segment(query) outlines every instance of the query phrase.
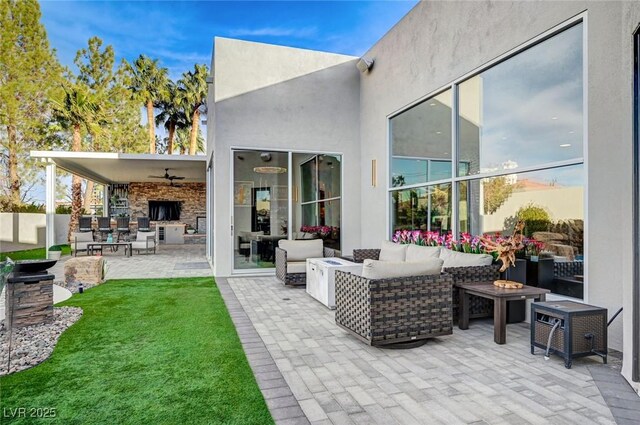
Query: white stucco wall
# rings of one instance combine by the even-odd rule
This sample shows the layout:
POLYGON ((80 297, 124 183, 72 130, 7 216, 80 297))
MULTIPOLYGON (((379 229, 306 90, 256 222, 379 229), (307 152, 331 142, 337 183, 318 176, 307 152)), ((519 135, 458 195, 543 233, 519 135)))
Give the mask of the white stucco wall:
MULTIPOLYGON (((610 316, 623 305, 623 294, 630 293, 632 264, 631 251, 631 184, 631 164, 632 92, 631 87, 632 33, 639 20, 639 2, 421 2, 365 55, 375 58, 375 68, 361 79, 361 144, 362 182, 369 178, 371 159, 378 159, 379 181, 384 182, 387 176, 387 116, 419 98, 435 91, 488 62, 586 10, 588 64, 586 81, 588 94, 586 118, 588 122, 586 153, 588 175, 586 208, 587 278, 586 301, 609 308, 610 316)), ((377 246, 380 240, 387 237, 387 215, 385 207, 376 207, 376 212, 362 216, 362 246, 377 246)), ((387 205, 387 191, 385 182, 374 188, 367 184, 362 185, 361 201, 363 205, 380 206, 387 205)), ((609 329, 609 346, 619 350, 623 348, 622 318, 618 318, 609 329)), ((626 337, 630 339, 630 301, 624 315, 626 337)), ((629 369, 630 352, 626 349, 625 370, 629 369)))
POLYGON ((358 115, 359 107, 359 73, 355 66, 356 58, 348 56, 220 38, 216 38, 214 64, 215 107, 210 109, 209 123, 215 123, 214 135, 210 137, 209 144, 213 139, 213 149, 208 150, 214 156, 215 186, 213 201, 215 205, 214 220, 214 269, 217 276, 228 276, 232 270, 232 248, 231 225, 232 213, 230 172, 231 148, 250 148, 266 150, 287 150, 342 154, 344 162, 342 236, 343 248, 349 250, 360 245, 360 156, 358 115))
MULTIPOLYGON (((0 213, 0 244, 5 243, 11 243, 33 245, 35 247, 45 246, 46 215, 35 213, 0 213)), ((69 215, 55 214, 55 244, 67 244, 67 235, 70 217, 69 215)))

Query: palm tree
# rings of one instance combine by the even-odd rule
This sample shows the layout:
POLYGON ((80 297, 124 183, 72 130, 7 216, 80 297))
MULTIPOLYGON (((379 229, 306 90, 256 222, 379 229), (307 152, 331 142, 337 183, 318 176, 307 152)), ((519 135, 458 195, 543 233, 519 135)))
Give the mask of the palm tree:
POLYGON ((178 83, 180 87, 181 103, 191 120, 191 126, 189 150, 189 155, 195 155, 197 148, 197 143, 199 127, 200 113, 201 108, 206 105, 206 98, 208 89, 206 80, 208 73, 206 65, 195 64, 195 70, 183 74, 183 78, 178 83))
MULTIPOLYGON (((190 146, 190 131, 188 126, 181 128, 177 129, 175 134, 174 147, 179 150, 180 154, 185 154, 190 146)), ((196 152, 204 152, 204 139, 201 132, 199 128, 197 129, 196 148, 196 152)))
MULTIPOLYGON (((71 150, 75 152, 81 151, 82 147, 82 130, 84 129, 92 133, 96 133, 96 118, 99 114, 100 109, 98 105, 91 96, 85 85, 78 84, 68 87, 64 87, 64 94, 61 100, 52 100, 53 114, 54 119, 66 130, 71 130, 72 134, 72 139, 71 150)), ((82 199, 82 179, 78 176, 72 175, 72 208, 70 220, 68 238, 70 238, 72 230, 78 226, 80 216, 83 204, 82 199)))
POLYGON ((188 127, 189 123, 186 115, 179 102, 180 100, 180 93, 177 85, 170 80, 166 89, 166 97, 158 104, 161 111, 156 117, 155 120, 156 126, 163 125, 168 132, 167 152, 169 155, 173 154, 174 146, 174 142, 176 130, 188 127))
POLYGON ((140 55, 134 62, 133 65, 127 63, 127 67, 130 79, 130 88, 144 104, 147 110, 147 115, 149 139, 149 149, 150 153, 156 153, 155 140, 155 132, 154 107, 166 96, 165 93, 168 81, 168 69, 158 67, 158 60, 153 60, 144 55, 140 55))

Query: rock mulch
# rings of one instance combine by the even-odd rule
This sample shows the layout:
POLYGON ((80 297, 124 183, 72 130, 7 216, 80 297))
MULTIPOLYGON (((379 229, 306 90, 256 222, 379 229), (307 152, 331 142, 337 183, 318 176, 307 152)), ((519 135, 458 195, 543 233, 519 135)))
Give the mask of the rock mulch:
POLYGON ((24 370, 40 364, 50 356, 61 334, 72 325, 79 320, 83 313, 81 308, 75 307, 54 307, 54 322, 47 324, 35 325, 13 330, 13 338, 11 352, 10 370, 7 371, 9 363, 9 334, 4 320, 0 321, 0 376, 24 370))

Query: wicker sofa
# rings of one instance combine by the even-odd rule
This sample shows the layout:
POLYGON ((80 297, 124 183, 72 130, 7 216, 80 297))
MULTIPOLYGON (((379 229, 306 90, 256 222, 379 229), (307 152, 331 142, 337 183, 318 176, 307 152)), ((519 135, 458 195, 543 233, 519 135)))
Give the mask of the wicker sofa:
MULTIPOLYGON (((452 317, 455 322, 458 318, 459 298, 459 290, 453 285, 457 283, 478 283, 500 279, 499 264, 490 264, 492 265, 480 266, 452 267, 445 267, 443 271, 451 276, 452 282, 452 317)), ((470 300, 470 318, 493 317, 493 301, 471 295, 470 300)), ((363 263, 365 259, 378 260, 381 249, 353 249, 353 262, 363 263)))
POLYGON ((275 250, 276 277, 286 286, 301 286, 306 285, 306 258, 336 257, 340 255, 340 251, 325 247, 324 248, 322 239, 314 239, 310 240, 280 240, 275 250))
POLYGON ((336 270, 335 283, 336 305, 335 321, 337 325, 346 330, 367 344, 374 346, 385 346, 412 343, 424 343, 425 339, 452 334, 452 275, 445 273, 434 275, 379 279, 369 279, 353 274, 336 270))

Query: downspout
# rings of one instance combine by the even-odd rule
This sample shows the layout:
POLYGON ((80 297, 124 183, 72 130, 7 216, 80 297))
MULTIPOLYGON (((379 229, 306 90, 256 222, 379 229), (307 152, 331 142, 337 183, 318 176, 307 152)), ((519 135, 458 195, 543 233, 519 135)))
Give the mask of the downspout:
POLYGON ((640 381, 640 61, 640 27, 638 27, 634 33, 634 68, 633 72, 634 78, 633 132, 633 271, 632 294, 632 379, 635 383, 640 381))

